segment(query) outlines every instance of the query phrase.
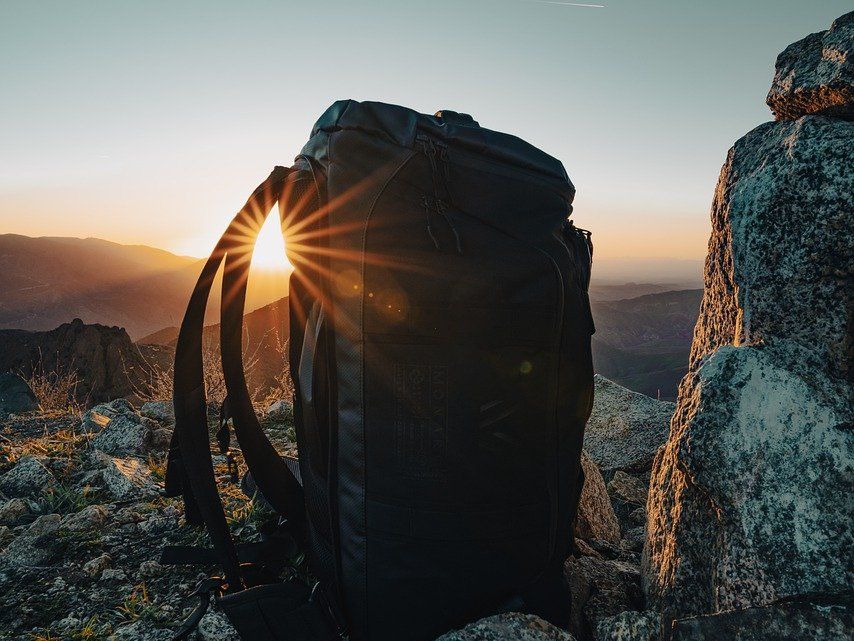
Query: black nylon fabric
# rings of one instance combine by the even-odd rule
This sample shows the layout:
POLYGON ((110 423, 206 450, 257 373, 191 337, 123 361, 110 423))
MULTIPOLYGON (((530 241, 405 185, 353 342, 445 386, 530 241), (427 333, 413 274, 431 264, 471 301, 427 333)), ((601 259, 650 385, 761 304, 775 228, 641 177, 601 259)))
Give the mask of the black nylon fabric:
POLYGON ((340 100, 331 105, 315 124, 312 131, 312 138, 321 132, 332 133, 343 130, 359 131, 367 135, 382 138, 402 147, 412 147, 418 130, 422 130, 432 136, 461 146, 474 153, 489 157, 501 162, 536 171, 554 179, 556 185, 564 191, 567 199, 571 202, 575 192, 561 162, 523 140, 514 136, 480 127, 477 122, 455 117, 447 118, 422 114, 401 106, 369 101, 340 100))
MULTIPOLYGON (((463 115, 429 116, 395 105, 338 101, 318 121, 297 162, 310 166, 324 202, 311 226, 319 232, 288 241, 289 256, 296 269, 290 284, 304 320, 322 297, 326 343, 323 355, 314 349, 313 373, 326 363, 322 386, 311 385, 311 399, 296 398, 297 433, 308 508, 314 562, 323 576, 333 577, 353 641, 426 641, 522 597, 529 609, 562 624, 568 617, 569 602, 560 578, 582 481, 579 463, 584 426, 592 404, 591 318, 586 294, 591 258, 582 232, 565 226, 575 191, 560 162, 516 137, 485 129, 463 115), (304 414, 319 404, 329 408, 324 422, 304 414)), ((318 327, 292 322, 291 371, 298 371, 306 332, 318 327)))

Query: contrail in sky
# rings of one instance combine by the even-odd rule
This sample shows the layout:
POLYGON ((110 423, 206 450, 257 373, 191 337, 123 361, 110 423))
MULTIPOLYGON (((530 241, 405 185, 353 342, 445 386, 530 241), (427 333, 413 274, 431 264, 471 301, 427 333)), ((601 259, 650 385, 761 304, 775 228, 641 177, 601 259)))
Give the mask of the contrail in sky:
POLYGON ((530 2, 535 3, 556 5, 577 7, 598 8, 605 8, 607 5, 598 4, 582 3, 564 2, 556 0, 519 0, 525 2, 530 2))

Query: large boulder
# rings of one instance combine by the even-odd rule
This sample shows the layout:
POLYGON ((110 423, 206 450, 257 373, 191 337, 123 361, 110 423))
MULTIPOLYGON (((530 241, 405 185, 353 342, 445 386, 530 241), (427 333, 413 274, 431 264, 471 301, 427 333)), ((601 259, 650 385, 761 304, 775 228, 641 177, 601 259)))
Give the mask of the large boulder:
POLYGON ((678 617, 756 605, 808 593, 842 593, 854 587, 849 570, 853 545, 850 498, 854 492, 854 440, 847 426, 851 424, 850 400, 843 384, 823 373, 815 357, 795 344, 779 342, 773 345, 719 348, 682 386, 692 391, 680 403, 671 440, 657 462, 649 502, 648 544, 645 553, 647 589, 669 616, 678 617))
POLYGON ((585 478, 580 498, 574 532, 575 537, 586 540, 599 539, 612 542, 619 541, 620 537, 620 527, 608 494, 605 483, 597 465, 582 451, 581 463, 585 478))
POLYGON ((12 414, 21 414, 39 409, 38 400, 27 382, 19 375, 12 373, 0 374, 0 419, 5 418, 12 414))
POLYGON ((750 608, 688 618, 676 621, 673 627, 673 641, 719 641, 723 640, 738 641, 837 641, 851 638, 854 627, 854 612, 850 604, 789 602, 750 608))
POLYGON ((854 115, 854 11, 835 20, 829 30, 812 34, 786 48, 777 58, 775 75, 766 101, 777 119, 796 119, 807 114, 820 113, 851 119, 854 115))
MULTIPOLYGON (((849 219, 854 205, 854 123, 820 116, 807 116, 798 120, 762 124, 739 140, 729 152, 717 186, 712 207, 712 230, 705 270, 705 290, 692 347, 690 366, 695 370, 701 360, 722 345, 757 344, 777 338, 796 341, 827 362, 830 374, 843 378, 847 375, 850 343, 848 332, 847 287, 852 274, 852 238, 854 231, 849 219)), ((686 389, 682 389, 679 397, 684 400, 686 389)))
POLYGON ((669 636, 673 619, 763 606, 783 600, 806 600, 810 594, 839 595, 854 590, 850 551, 854 546, 850 499, 854 490, 854 439, 849 379, 851 351, 849 290, 852 273, 852 228, 849 218, 854 208, 854 123, 826 116, 804 116, 798 120, 763 124, 734 144, 723 167, 712 207, 712 232, 706 264, 704 297, 695 332, 688 375, 683 379, 668 441, 655 459, 647 507, 649 517, 643 564, 645 589, 653 606, 663 613, 663 631, 669 636))
POLYGON ((440 637, 435 641, 575 641, 571 635, 532 615, 513 613, 506 613, 489 617, 470 624, 459 630, 448 633, 440 637))
POLYGON ((669 424, 675 408, 675 403, 660 401, 623 387, 599 375, 595 375, 594 406, 585 430, 584 445, 587 452, 599 467, 604 477, 610 480, 616 470, 621 470, 638 473, 650 471, 656 451, 667 439, 669 424))

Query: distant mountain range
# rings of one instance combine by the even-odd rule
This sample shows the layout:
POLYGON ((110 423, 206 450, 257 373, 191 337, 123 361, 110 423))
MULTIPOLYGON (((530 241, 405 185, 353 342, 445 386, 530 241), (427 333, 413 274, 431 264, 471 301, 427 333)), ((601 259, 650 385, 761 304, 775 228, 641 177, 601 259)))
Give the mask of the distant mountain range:
POLYGON ((127 246, 96 239, 52 238, 32 238, 16 235, 1 235, 0 240, 0 327, 33 330, 48 330, 78 317, 86 323, 97 323, 124 327, 132 337, 177 321, 200 267, 200 261, 144 246, 127 246))
MULTIPOLYGON (((0 236, 0 327, 33 330, 48 330, 77 317, 89 324, 96 323, 124 327, 134 340, 166 326, 180 323, 189 296, 204 261, 145 246, 120 244, 92 238, 29 237, 7 233, 0 236)), ((287 294, 286 279, 280 274, 261 273, 254 274, 250 282, 247 309, 257 308, 287 294)), ((219 294, 215 287, 208 319, 213 322, 217 316, 219 294)))
MULTIPOLYGON (((123 327, 135 343, 172 349, 189 294, 204 261, 149 247, 121 245, 104 240, 0 235, 0 328, 51 330, 77 317, 84 323, 123 327)), ((675 398, 678 382, 686 370, 694 323, 698 314, 701 290, 692 288, 695 263, 681 260, 671 277, 660 282, 618 282, 615 261, 599 260, 593 273, 603 272, 607 278, 595 278, 591 286, 591 298, 597 331, 592 341, 596 371, 629 388, 666 399, 675 398)), ((246 318, 247 359, 254 354, 257 371, 251 378, 266 382, 281 369, 287 326, 286 278, 280 273, 252 273, 247 309, 253 311, 246 318)), ((218 342, 218 287, 214 289, 208 317, 208 337, 218 342)), ((7 349, 26 334, 4 332, 7 349)), ((666 268, 663 261, 653 261, 648 268, 659 273, 666 268)), ((28 337, 27 344, 39 344, 42 338, 28 337)), ((624 266, 643 273, 631 260, 624 266)), ((53 334, 43 336, 53 350, 53 334)))
POLYGON ((596 371, 624 386, 651 396, 669 400, 675 399, 678 383, 686 372, 694 327, 699 311, 703 290, 693 289, 649 294, 633 298, 613 301, 592 300, 592 306, 596 329, 593 339, 594 364, 596 371))

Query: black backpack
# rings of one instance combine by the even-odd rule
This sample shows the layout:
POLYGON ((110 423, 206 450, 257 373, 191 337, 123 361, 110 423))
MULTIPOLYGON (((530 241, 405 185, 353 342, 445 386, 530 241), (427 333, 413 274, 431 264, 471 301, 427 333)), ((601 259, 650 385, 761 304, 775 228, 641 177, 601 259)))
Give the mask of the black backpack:
POLYGON ((292 168, 277 167, 236 216, 203 269, 182 324, 175 355, 174 399, 176 423, 167 469, 167 495, 184 497, 186 523, 206 525, 214 550, 166 549, 163 562, 216 561, 225 573, 198 586, 202 605, 176 638, 184 638, 207 605, 209 591, 245 640, 427 641, 469 621, 501 611, 521 609, 565 625, 570 608, 562 573, 583 478, 580 467, 583 432, 592 405, 591 316, 588 295, 592 250, 590 235, 568 221, 575 190, 559 161, 518 138, 482 128, 468 115, 445 111, 429 116, 391 104, 337 101, 321 116, 292 168), (267 440, 254 413, 243 372, 241 335, 247 277, 254 239, 266 215, 278 200, 292 274, 290 278, 290 368, 295 389, 294 409, 299 463, 281 457, 267 440), (218 439, 227 452, 229 418, 258 491, 286 520, 281 531, 258 544, 234 546, 213 477, 202 371, 201 338, 205 306, 218 266, 224 261, 220 350, 228 393, 218 439), (315 586, 288 567, 303 548, 315 586))

